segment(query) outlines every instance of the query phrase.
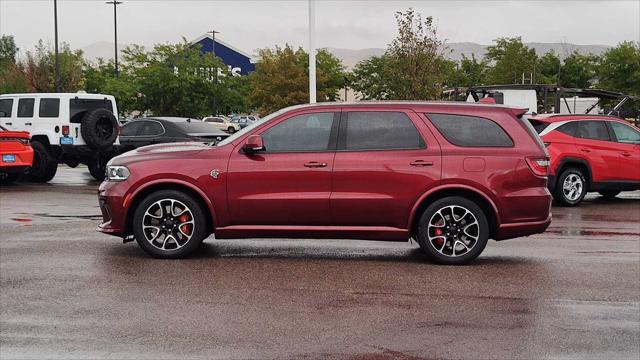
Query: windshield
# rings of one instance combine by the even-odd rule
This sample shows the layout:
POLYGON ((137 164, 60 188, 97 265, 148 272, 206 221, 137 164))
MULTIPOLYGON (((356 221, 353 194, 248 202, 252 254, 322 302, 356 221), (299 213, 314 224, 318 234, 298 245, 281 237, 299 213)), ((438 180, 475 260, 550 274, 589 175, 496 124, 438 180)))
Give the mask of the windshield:
POLYGON ((233 134, 216 145, 219 146, 223 146, 232 142, 241 137, 245 134, 251 131, 256 127, 264 123, 265 122, 270 120, 286 111, 291 108, 285 108, 272 113, 267 116, 263 118, 258 120, 250 123, 251 124, 233 134))

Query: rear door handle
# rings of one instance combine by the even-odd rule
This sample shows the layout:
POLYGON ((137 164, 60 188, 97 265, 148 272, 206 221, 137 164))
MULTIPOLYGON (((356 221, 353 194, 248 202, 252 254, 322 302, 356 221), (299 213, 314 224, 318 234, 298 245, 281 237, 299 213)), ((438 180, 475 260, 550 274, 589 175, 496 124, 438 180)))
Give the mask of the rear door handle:
POLYGON ((622 156, 629 157, 633 154, 627 152, 623 152, 622 155, 622 156))
POLYGON ((310 162, 303 165, 306 167, 313 168, 322 168, 327 166, 327 164, 325 163, 321 163, 313 161, 314 162, 310 162))
POLYGON ((587 153, 591 152, 592 151, 586 148, 581 148, 580 151, 587 153))
POLYGON ((26 122, 25 124, 26 126, 30 126, 33 124, 30 122, 26 122))
POLYGON ((410 163, 411 166, 422 167, 433 166, 433 162, 431 161, 420 160, 416 160, 410 163))

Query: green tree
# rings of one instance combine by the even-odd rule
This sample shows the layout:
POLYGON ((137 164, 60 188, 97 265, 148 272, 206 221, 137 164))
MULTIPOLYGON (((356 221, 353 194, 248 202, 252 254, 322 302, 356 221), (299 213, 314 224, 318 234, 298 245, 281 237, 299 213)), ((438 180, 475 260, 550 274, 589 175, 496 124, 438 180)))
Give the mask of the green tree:
POLYGON ((633 42, 627 41, 619 44, 615 47, 610 49, 602 55, 599 67, 597 69, 597 75, 599 79, 599 86, 608 90, 617 91, 638 96, 640 96, 640 42, 633 42))
POLYGON ((559 56, 553 51, 549 51, 539 58, 536 67, 536 75, 535 77, 536 83, 547 84, 559 84, 559 80, 558 75, 561 68, 561 60, 559 56))
POLYGON ((355 65, 350 76, 350 87, 359 93, 362 99, 366 100, 377 99, 384 99, 388 98, 388 92, 389 86, 388 75, 386 72, 387 66, 387 58, 385 54, 380 56, 374 56, 368 59, 362 60, 355 65))
MULTIPOLYGON (((259 51, 260 61, 256 67, 256 71, 249 75, 250 93, 248 102, 262 114, 267 114, 285 107, 308 102, 309 95, 308 86, 308 54, 301 49, 295 50, 287 44, 282 48, 277 46, 273 49, 266 48, 259 51)), ((323 49, 317 52, 317 65, 316 84, 318 101, 332 101, 337 99, 338 92, 344 83, 344 68, 339 59, 323 49)))
MULTIPOLYGON (((27 52, 27 59, 25 69, 27 79, 30 87, 37 92, 55 92, 55 55, 53 51, 40 40, 36 46, 34 52, 27 52)), ((60 76, 60 90, 63 92, 74 92, 83 88, 83 66, 84 62, 83 55, 81 50, 71 50, 69 44, 62 42, 59 54, 60 76)))
POLYGON ((493 66, 488 73, 488 82, 492 84, 506 84, 521 83, 523 74, 525 78, 529 79, 534 72, 534 68, 537 58, 535 50, 524 45, 520 37, 512 38, 499 38, 494 41, 494 45, 488 47, 485 59, 492 63, 493 66))
POLYGON ((582 55, 576 52, 574 52, 564 59, 560 72, 560 85, 566 87, 588 88, 592 86, 595 79, 597 66, 599 58, 594 55, 582 55))
POLYGON ((19 50, 16 45, 13 36, 5 35, 0 37, 0 93, 10 93, 23 92, 27 91, 27 81, 21 64, 16 61, 16 55, 19 50))
POLYGON ((446 74, 445 83, 446 87, 466 87, 485 84, 487 75, 489 68, 488 64, 486 60, 478 60, 473 53, 470 58, 463 54, 460 62, 450 61, 448 60, 444 70, 446 74))
POLYGON ((389 99, 405 99, 422 100, 439 99, 442 89, 445 75, 443 70, 445 61, 444 52, 446 48, 444 41, 438 38, 436 28, 431 17, 422 18, 420 14, 415 13, 412 8, 404 12, 396 12, 396 20, 399 34, 389 45, 385 54, 387 59, 385 75, 388 85, 387 90, 389 99))

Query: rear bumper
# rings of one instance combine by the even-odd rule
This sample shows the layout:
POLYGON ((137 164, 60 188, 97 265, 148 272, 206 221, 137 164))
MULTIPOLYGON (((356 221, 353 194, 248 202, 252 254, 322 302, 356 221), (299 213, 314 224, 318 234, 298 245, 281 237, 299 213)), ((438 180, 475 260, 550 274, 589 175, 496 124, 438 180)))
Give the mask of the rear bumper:
POLYGON ((552 216, 549 212, 548 218, 542 221, 524 222, 504 224, 500 225, 495 237, 495 240, 503 240, 536 234, 544 232, 548 228, 552 220, 552 216))

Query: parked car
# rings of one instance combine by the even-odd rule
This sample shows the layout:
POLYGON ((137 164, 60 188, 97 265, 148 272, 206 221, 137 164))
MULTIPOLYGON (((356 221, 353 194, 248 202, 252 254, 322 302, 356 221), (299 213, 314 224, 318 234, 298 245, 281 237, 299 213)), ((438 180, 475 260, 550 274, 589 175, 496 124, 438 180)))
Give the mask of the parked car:
POLYGON ((122 151, 126 151, 143 146, 162 143, 185 142, 194 142, 209 143, 222 141, 230 135, 223 132, 199 120, 195 119, 175 117, 154 117, 152 118, 138 118, 130 121, 123 125, 120 131, 120 143, 122 151))
POLYGON ((256 116, 252 115, 239 115, 232 117, 231 122, 237 124, 242 128, 246 127, 259 120, 260 119, 256 116))
POLYGON ((532 117, 530 121, 544 142, 551 157, 549 188, 557 203, 564 206, 577 206, 588 192, 597 192, 606 197, 614 197, 622 191, 640 190, 640 129, 621 119, 609 116, 577 114, 571 115, 559 115, 540 115, 532 117))
POLYGON ((294 106, 277 112, 229 137, 215 146, 178 144, 168 149, 164 146, 150 146, 113 158, 107 166, 108 178, 99 188, 99 203, 104 217, 98 231, 136 241, 147 253, 159 258, 180 258, 192 253, 211 232, 219 239, 265 237, 344 238, 403 241, 414 238, 430 258, 443 264, 464 264, 476 258, 483 250, 489 238, 501 240, 543 232, 551 222, 550 208, 551 197, 547 187, 548 156, 542 143, 528 122, 519 118, 526 110, 506 107, 459 103, 362 102, 353 104, 335 103, 294 106))
POLYGON ((5 184, 13 182, 28 171, 32 167, 34 153, 30 143, 30 136, 28 132, 18 131, 10 131, 0 125, 0 184, 5 184))
POLYGON ((237 124, 233 123, 226 118, 219 116, 214 117, 205 117, 202 121, 206 123, 209 123, 213 125, 218 129, 226 132, 230 134, 240 130, 242 128, 237 124))
POLYGON ((29 177, 31 181, 47 182, 55 176, 59 162, 73 167, 81 163, 87 165, 91 174, 100 181, 104 176, 104 167, 107 161, 118 152, 116 147, 119 124, 116 118, 117 110, 115 98, 109 95, 78 93, 31 93, 27 94, 0 94, 0 121, 3 126, 13 131, 28 131, 31 135, 31 146, 33 147, 35 159, 29 177))

